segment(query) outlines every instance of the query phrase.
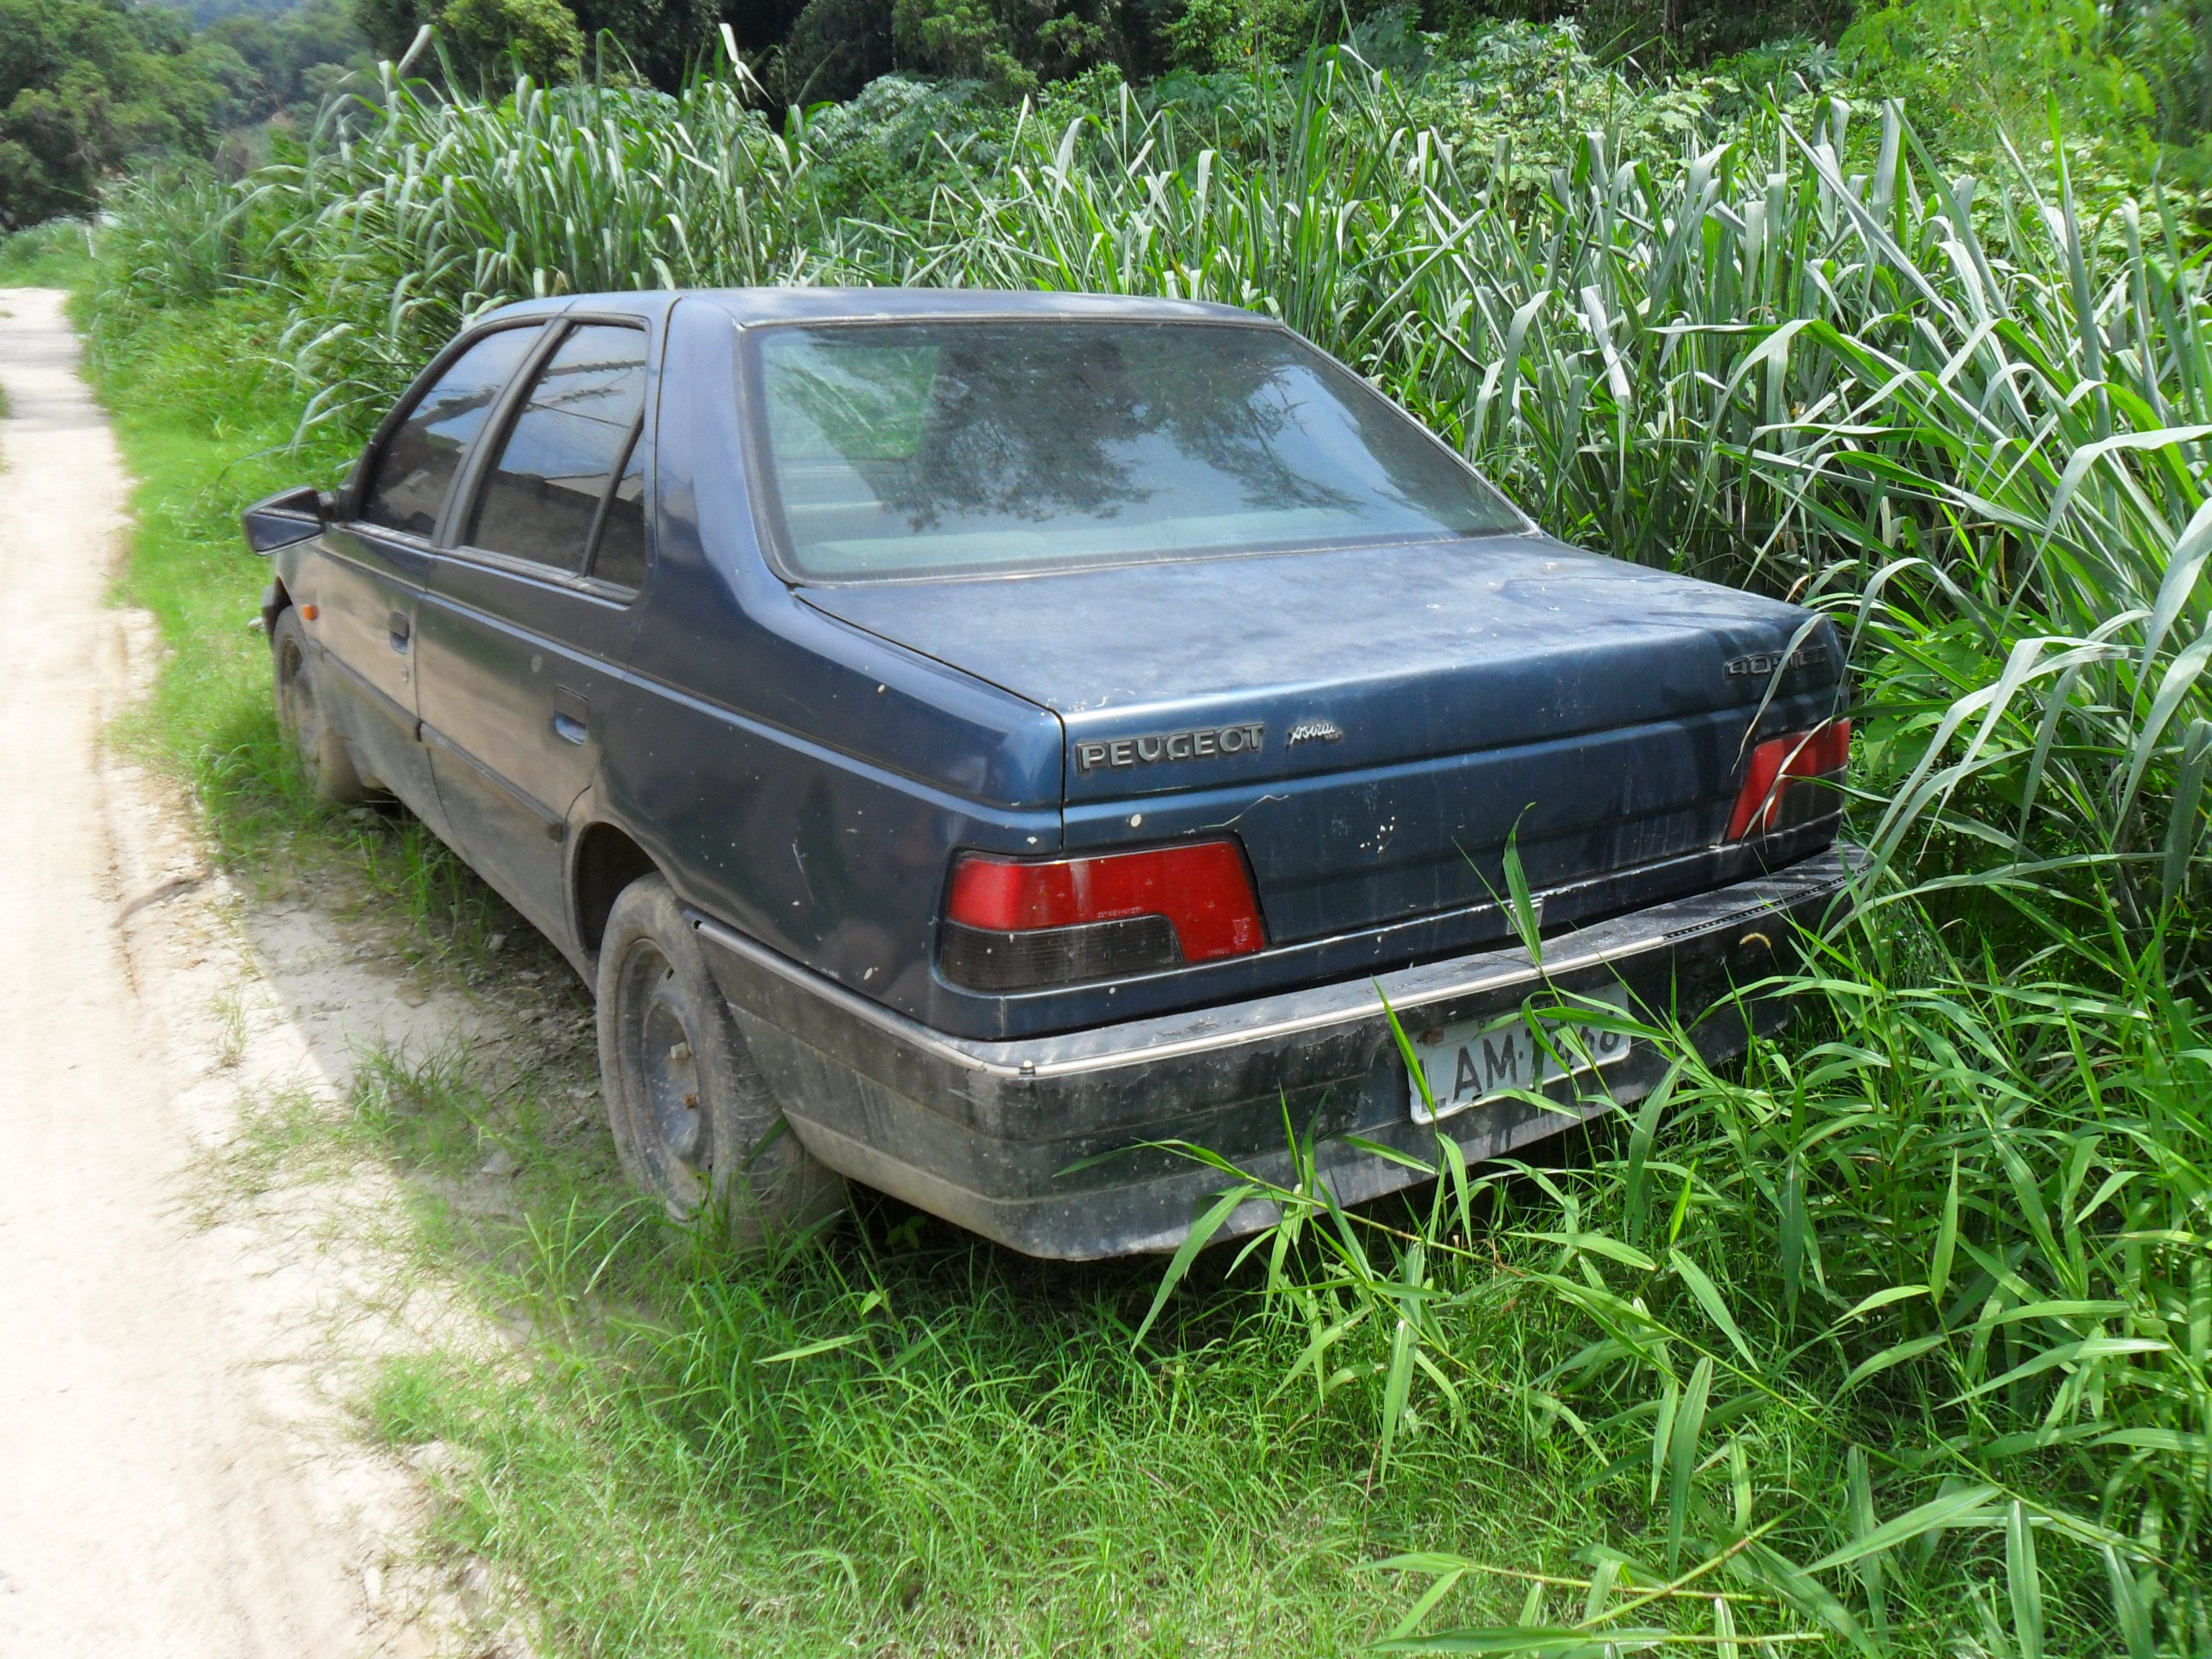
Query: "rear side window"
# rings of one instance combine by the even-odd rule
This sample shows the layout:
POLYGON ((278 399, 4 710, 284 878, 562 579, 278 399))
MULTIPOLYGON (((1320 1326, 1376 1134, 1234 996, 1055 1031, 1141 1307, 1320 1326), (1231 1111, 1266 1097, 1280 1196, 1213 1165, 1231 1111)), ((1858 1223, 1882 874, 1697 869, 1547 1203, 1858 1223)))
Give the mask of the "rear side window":
POLYGON ((594 577, 635 590, 643 585, 647 563, 643 506, 644 463, 642 436, 634 435, 624 466, 608 505, 589 573, 594 577))
POLYGON ((645 336, 641 329, 589 323, 574 328, 562 339, 530 390, 479 495, 467 538, 471 545, 570 574, 584 573, 597 536, 606 536, 608 579, 635 586, 642 577, 642 474, 633 477, 645 386, 645 336))
POLYGON ((360 516, 372 525, 426 538, 433 534, 466 448, 482 428, 500 393, 542 335, 542 324, 497 331, 474 343, 455 360, 419 399, 378 457, 360 516))

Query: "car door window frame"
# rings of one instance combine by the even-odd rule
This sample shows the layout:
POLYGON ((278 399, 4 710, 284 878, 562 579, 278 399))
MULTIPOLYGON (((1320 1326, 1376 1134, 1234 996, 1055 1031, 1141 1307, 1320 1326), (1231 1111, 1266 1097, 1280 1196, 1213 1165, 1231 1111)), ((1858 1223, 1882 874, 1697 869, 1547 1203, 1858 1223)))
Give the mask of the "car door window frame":
MULTIPOLYGON (((632 314, 579 312, 562 313, 506 389, 459 473, 434 544, 441 555, 624 607, 637 601, 643 589, 596 578, 592 574, 613 496, 640 447, 647 444, 648 416, 658 386, 653 360, 653 332, 648 320, 632 314), (589 530, 583 570, 572 571, 470 543, 461 538, 490 482, 493 469, 526 408, 541 373, 572 331, 584 325, 620 326, 641 334, 647 386, 629 437, 617 454, 608 488, 600 498, 589 530)), ((647 577, 649 581, 653 562, 651 456, 648 449, 643 489, 647 505, 647 577)))
POLYGON ((344 487, 341 516, 349 528, 428 550, 442 545, 456 504, 471 482, 484 444, 484 433, 499 428, 519 386, 533 380, 549 339, 558 337, 557 318, 538 315, 506 319, 463 334, 436 356, 379 425, 344 487), (369 489, 397 433, 456 362, 481 343, 495 334, 526 328, 539 330, 542 337, 526 355, 495 399, 485 424, 464 452, 431 537, 370 522, 362 518, 369 489))

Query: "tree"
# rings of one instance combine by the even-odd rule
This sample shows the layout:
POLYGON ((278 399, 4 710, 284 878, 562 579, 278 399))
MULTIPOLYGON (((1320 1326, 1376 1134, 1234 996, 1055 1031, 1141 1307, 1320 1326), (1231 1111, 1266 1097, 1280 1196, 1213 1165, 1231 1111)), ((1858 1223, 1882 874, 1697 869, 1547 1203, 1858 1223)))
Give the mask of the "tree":
POLYGON ((609 33, 641 74, 664 90, 674 89, 702 59, 721 53, 717 30, 720 13, 714 0, 573 0, 579 21, 589 38, 609 33))
POLYGON ((194 36, 181 14, 130 4, 127 0, 0 0, 0 229, 12 229, 62 215, 89 212, 101 178, 134 158, 156 153, 206 154, 221 128, 239 118, 253 77, 242 59, 228 46, 194 36))
POLYGON ((283 11, 237 5, 203 22, 202 39, 234 52, 249 74, 245 115, 258 121, 287 112, 296 118, 308 118, 349 73, 365 76, 374 69, 368 43, 356 25, 344 0, 306 0, 283 11))
POLYGON ((775 89, 787 102, 802 104, 854 97, 865 85, 895 69, 892 7, 889 0, 810 0, 798 13, 777 50, 775 89))
POLYGON ((510 58, 542 80, 573 75, 601 34, 611 35, 619 52, 643 76, 665 89, 675 87, 702 54, 715 48, 716 13, 712 0, 576 0, 573 7, 558 0, 354 0, 356 21, 380 54, 395 59, 407 50, 422 24, 433 25, 457 71, 470 81, 496 82, 510 58))
POLYGON ((482 82, 495 79, 509 58, 540 82, 570 78, 580 69, 585 41, 574 14, 559 0, 447 0, 437 19, 441 30, 457 64, 482 82))

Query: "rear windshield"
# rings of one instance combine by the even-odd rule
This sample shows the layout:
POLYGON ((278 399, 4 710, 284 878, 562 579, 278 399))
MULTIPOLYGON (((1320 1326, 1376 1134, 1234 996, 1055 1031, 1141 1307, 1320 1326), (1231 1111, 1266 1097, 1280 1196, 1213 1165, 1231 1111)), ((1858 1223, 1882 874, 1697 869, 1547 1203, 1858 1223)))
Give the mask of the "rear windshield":
POLYGON ((1161 558, 1462 538, 1524 529, 1523 519, 1404 413, 1334 362, 1282 329, 1236 325, 936 321, 763 329, 751 360, 774 517, 790 574, 829 580, 1014 572, 1161 558))

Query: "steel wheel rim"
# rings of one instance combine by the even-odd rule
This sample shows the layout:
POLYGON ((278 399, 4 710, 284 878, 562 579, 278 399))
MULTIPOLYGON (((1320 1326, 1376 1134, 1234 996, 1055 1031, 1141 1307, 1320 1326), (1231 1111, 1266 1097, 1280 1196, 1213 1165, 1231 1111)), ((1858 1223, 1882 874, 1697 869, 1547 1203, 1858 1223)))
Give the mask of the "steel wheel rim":
POLYGON ((672 964, 649 939, 635 943, 623 967, 621 1024, 627 1053, 624 1057, 634 1090, 629 1116, 649 1164, 661 1175, 663 1192, 672 1204, 688 1207, 696 1203, 707 1183, 706 1170, 711 1155, 711 1136, 703 1103, 696 1042, 672 964))

